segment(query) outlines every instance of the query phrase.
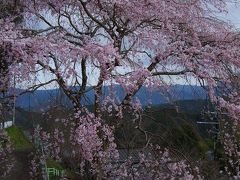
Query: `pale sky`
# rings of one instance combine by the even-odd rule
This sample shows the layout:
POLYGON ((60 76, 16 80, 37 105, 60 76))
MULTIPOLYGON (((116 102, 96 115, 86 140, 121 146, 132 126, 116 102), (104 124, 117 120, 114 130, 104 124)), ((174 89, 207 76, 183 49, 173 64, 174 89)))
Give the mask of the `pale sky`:
POLYGON ((232 3, 228 3, 228 7, 229 11, 227 14, 223 13, 224 14, 218 14, 217 17, 226 21, 228 21, 232 24, 236 26, 238 30, 240 30, 240 0, 236 0, 239 1, 239 3, 238 4, 232 3))

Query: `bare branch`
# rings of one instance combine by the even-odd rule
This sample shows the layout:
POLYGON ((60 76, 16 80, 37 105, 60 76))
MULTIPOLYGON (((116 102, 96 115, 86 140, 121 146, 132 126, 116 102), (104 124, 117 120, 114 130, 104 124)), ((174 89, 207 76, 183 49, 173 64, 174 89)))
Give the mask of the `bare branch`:
POLYGON ((152 76, 156 76, 167 75, 169 76, 174 75, 183 75, 189 72, 193 72, 189 70, 182 70, 184 71, 172 72, 166 72, 168 71, 162 72, 154 72, 153 71, 152 76))

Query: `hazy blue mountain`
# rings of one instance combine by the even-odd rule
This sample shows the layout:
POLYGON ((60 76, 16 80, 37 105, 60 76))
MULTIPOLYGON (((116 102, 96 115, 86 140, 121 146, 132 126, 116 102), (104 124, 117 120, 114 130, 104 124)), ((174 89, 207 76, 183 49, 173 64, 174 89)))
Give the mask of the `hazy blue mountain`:
MULTIPOLYGON (((152 105, 157 105, 166 103, 170 101, 185 100, 206 99, 206 93, 204 89, 199 86, 179 85, 175 85, 170 88, 170 92, 165 90, 151 90, 143 86, 136 95, 135 98, 138 98, 143 105, 148 105, 150 101, 152 105)), ((21 96, 17 98, 17 103, 16 101, 17 106, 26 109, 30 108, 31 110, 46 109, 50 106, 55 104, 59 104, 60 101, 62 105, 72 107, 71 103, 66 96, 62 93, 60 89, 51 89, 49 90, 38 90, 32 93, 28 93, 21 96)), ((103 88, 103 92, 104 96, 109 95, 109 89, 112 88, 114 89, 114 95, 116 95, 117 99, 122 100, 125 95, 124 90, 118 85, 113 87, 105 86, 103 88)), ((86 94, 82 100, 82 103, 86 105, 91 105, 94 101, 94 91, 90 89, 86 94)), ((71 87, 74 88, 79 88, 77 87, 71 87)))

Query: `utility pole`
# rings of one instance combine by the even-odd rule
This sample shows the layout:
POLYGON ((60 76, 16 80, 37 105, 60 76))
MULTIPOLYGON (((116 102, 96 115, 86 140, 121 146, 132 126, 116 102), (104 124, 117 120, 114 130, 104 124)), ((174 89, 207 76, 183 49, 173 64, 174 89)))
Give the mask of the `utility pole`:
POLYGON ((213 140, 213 150, 214 154, 213 155, 215 160, 216 145, 219 131, 219 122, 215 121, 197 121, 197 124, 210 125, 215 125, 215 131, 212 131, 213 135, 214 133, 213 140))
POLYGON ((228 113, 223 112, 219 113, 215 112, 209 112, 210 115, 213 115, 215 120, 209 121, 197 121, 197 124, 202 125, 210 126, 214 126, 214 130, 210 132, 213 134, 213 143, 214 143, 213 145, 214 157, 215 159, 216 150, 216 146, 218 139, 218 138, 220 131, 220 120, 218 116, 219 115, 229 116, 228 115, 228 113))
POLYGON ((13 89, 14 87, 13 92, 13 97, 14 95, 13 100, 13 114, 12 125, 16 124, 15 123, 16 113, 16 92, 15 91, 16 85, 15 74, 14 76, 14 80, 13 84, 14 82, 13 86, 14 85, 13 89))

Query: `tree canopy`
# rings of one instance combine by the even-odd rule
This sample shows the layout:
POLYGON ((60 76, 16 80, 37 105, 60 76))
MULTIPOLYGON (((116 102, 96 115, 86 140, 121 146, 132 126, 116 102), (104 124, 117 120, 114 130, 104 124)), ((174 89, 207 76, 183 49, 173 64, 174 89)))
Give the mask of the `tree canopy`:
MULTIPOLYGON (((64 121, 70 129, 71 136, 68 137, 75 157, 78 161, 82 174, 87 173, 86 167, 91 169, 92 176, 100 179, 105 178, 140 177, 141 173, 150 178, 200 178, 199 171, 182 160, 175 163, 168 163, 169 153, 160 151, 158 146, 151 145, 156 158, 150 159, 142 152, 140 163, 145 171, 129 170, 134 167, 131 161, 115 166, 112 160, 119 157, 113 131, 127 121, 123 121, 126 111, 131 112, 132 116, 128 123, 133 122, 138 130, 146 135, 146 148, 149 145, 151 134, 141 128, 141 118, 142 106, 134 96, 142 86, 163 89, 166 93, 177 78, 185 82, 194 81, 205 88, 211 101, 216 105, 219 113, 226 111, 231 122, 232 135, 226 133, 223 142, 226 153, 231 160, 230 165, 231 169, 226 171, 233 176, 239 176, 239 145, 236 136, 239 127, 240 107, 240 93, 238 83, 240 63, 239 34, 231 25, 216 18, 214 14, 227 11, 227 1, 211 0, 188 0, 184 1, 176 0, 116 0, 44 0, 38 1, 16 0, 1 2, 13 6, 12 13, 6 13, 0 16, 0 63, 8 64, 1 67, 1 81, 9 83, 0 83, 2 89, 10 88, 15 77, 17 83, 27 84, 26 90, 31 91, 50 84, 59 87, 71 101, 74 107, 74 114, 64 121), (125 91, 124 99, 117 99, 113 88, 107 96, 101 91, 104 85, 113 86, 119 84, 125 91), (95 93, 94 112, 90 112, 81 102, 87 92, 92 89, 95 93), (105 118, 105 113, 115 118, 109 123, 105 118), (40 82, 38 78, 44 74, 46 78, 40 82), (16 18, 21 17, 21 21, 16 23, 16 18), (161 167, 167 166, 168 171, 161 167)), ((55 141, 52 145, 52 152, 54 156, 59 156, 62 150, 60 143, 64 145, 64 129, 56 129, 54 137, 55 141)), ((46 133, 45 140, 50 138, 46 133)))

